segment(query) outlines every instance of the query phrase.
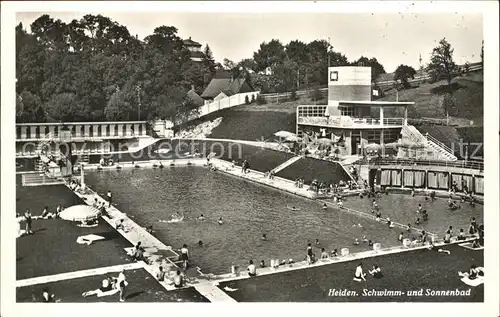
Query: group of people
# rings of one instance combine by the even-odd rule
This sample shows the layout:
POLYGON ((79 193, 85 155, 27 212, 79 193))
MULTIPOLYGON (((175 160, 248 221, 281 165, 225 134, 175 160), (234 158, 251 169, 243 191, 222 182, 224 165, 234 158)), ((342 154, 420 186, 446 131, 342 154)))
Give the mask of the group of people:
POLYGON ((301 178, 297 178, 295 181, 295 187, 299 188, 303 188, 304 182, 305 181, 301 178))
POLYGON ((29 235, 33 234, 32 226, 33 220, 42 219, 56 219, 60 218, 60 214, 63 209, 62 205, 58 205, 54 212, 50 211, 48 206, 45 206, 40 216, 36 216, 32 215, 30 209, 26 209, 23 215, 16 213, 16 217, 18 225, 18 232, 19 230, 18 237, 24 234, 29 235), (21 227, 21 223, 23 220, 25 223, 25 230, 23 234, 21 227))
POLYGON ((109 166, 113 166, 114 164, 114 163, 113 159, 109 158, 110 159, 102 157, 101 158, 99 162, 99 166, 104 167, 109 166))
MULTIPOLYGON (((363 264, 359 263, 356 268, 355 271, 353 280, 359 282, 366 281, 366 273, 363 272, 363 264)), ((378 265, 374 264, 370 270, 367 272, 373 277, 378 279, 383 277, 382 271, 378 265)))

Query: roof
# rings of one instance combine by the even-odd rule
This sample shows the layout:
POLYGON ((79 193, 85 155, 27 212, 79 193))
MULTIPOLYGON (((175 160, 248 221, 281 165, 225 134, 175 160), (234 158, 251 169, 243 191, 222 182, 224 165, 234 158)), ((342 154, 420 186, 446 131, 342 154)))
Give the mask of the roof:
POLYGON ((343 101, 341 100, 337 102, 340 104, 360 105, 361 106, 372 106, 385 107, 383 106, 389 107, 394 106, 392 107, 404 106, 413 105, 416 103, 414 102, 406 102, 386 101, 343 101))
POLYGON ((199 106, 203 105, 204 103, 203 99, 192 89, 186 93, 187 97, 193 101, 193 103, 199 106))
POLYGON ((217 96, 220 92, 224 92, 227 96, 233 95, 238 93, 246 80, 242 78, 231 80, 231 78, 213 78, 201 96, 203 98, 211 99, 217 96))
POLYGON ((191 37, 188 39, 183 40, 183 42, 185 46, 193 46, 199 47, 203 46, 199 43, 195 41, 191 40, 191 37))

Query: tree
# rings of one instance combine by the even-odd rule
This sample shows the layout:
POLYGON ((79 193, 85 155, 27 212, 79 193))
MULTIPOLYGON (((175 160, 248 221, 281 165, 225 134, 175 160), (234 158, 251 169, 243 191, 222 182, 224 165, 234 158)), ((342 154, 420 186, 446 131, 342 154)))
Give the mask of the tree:
POLYGON ((416 73, 416 71, 413 67, 401 64, 397 68, 394 74, 394 81, 400 81, 402 84, 404 88, 409 88, 409 84, 408 81, 409 79, 413 79, 416 73))
POLYGON ((246 105, 250 104, 250 100, 247 94, 245 97, 245 104, 248 104, 246 105))
POLYGON ((59 121, 86 121, 90 116, 90 109, 77 103, 77 99, 74 93, 66 93, 54 94, 49 101, 45 104, 45 108, 48 115, 52 120, 59 121))
POLYGON ((226 58, 224 58, 223 61, 223 65, 224 69, 228 70, 232 70, 236 67, 236 63, 235 63, 232 61, 226 58))
POLYGON ((352 63, 353 66, 362 66, 371 67, 371 81, 374 83, 381 74, 385 74, 386 72, 383 66, 379 63, 377 59, 373 57, 369 59, 369 58, 362 56, 360 58, 352 63))
POLYGON ((116 91, 111 97, 104 110, 104 114, 107 120, 114 121, 125 121, 130 119, 130 115, 133 109, 131 103, 127 100, 126 95, 123 91, 116 91))
POLYGON ((450 93, 452 92, 451 87, 452 78, 453 79, 457 72, 457 67, 453 59, 453 54, 454 50, 444 37, 439 41, 439 45, 432 50, 430 62, 427 67, 426 71, 431 74, 432 77, 437 78, 445 78, 448 83, 448 88, 450 93))
POLYGON ((273 67, 284 60, 286 55, 285 49, 282 43, 278 39, 274 39, 267 43, 265 41, 260 45, 259 50, 253 54, 253 58, 255 62, 257 72, 264 71, 268 68, 273 67))
POLYGON ((45 112, 42 105, 41 99, 36 95, 30 92, 31 91, 24 90, 21 94, 17 95, 16 102, 16 122, 21 123, 28 122, 44 122, 46 119, 45 112))

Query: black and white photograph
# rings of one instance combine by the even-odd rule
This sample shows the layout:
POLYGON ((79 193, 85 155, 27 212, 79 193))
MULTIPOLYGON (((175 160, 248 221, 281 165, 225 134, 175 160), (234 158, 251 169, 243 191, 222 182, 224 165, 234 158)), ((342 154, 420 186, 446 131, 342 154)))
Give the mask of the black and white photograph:
MULTIPOLYGON (((18 305, 47 303, 63 315, 69 311, 58 303, 108 303, 109 314, 130 309, 128 303, 183 303, 169 313, 181 311, 184 303, 417 303, 425 310, 386 305, 384 316, 423 313, 430 316, 498 316, 499 187, 498 92, 498 3, 494 1, 461 2, 349 2, 226 2, 127 2, 103 1, 75 3, 60 1, 44 8, 41 2, 2 2, 2 316, 18 316, 18 305), (463 303, 463 309, 430 308, 429 304, 463 303)), ((338 312, 336 306, 320 306, 335 315, 362 314, 351 307, 338 312)), ((285 310, 262 310, 260 314, 295 314, 293 305, 285 310)), ((200 315, 213 311, 213 305, 197 305, 200 315)), ((313 312, 316 306, 306 306, 301 314, 313 312)), ((21 313, 36 314, 36 305, 21 313)))

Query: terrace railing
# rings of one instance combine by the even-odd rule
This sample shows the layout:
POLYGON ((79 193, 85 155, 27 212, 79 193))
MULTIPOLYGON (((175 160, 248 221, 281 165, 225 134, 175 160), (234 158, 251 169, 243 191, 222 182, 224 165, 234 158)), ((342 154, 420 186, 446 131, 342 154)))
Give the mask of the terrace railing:
POLYGON ((472 160, 450 161, 424 160, 400 159, 395 159, 375 158, 377 159, 367 160, 366 159, 357 161, 356 164, 366 164, 370 166, 390 165, 403 166, 436 166, 449 167, 469 169, 473 169, 481 171, 484 171, 484 162, 472 160))
MULTIPOLYGON (((340 117, 304 117, 298 116, 298 124, 312 125, 316 125, 338 127, 350 127, 377 126, 381 126, 381 121, 377 118, 356 118, 344 116, 340 117)), ((405 120, 402 118, 384 118, 382 122, 384 126, 404 126, 405 120)))

